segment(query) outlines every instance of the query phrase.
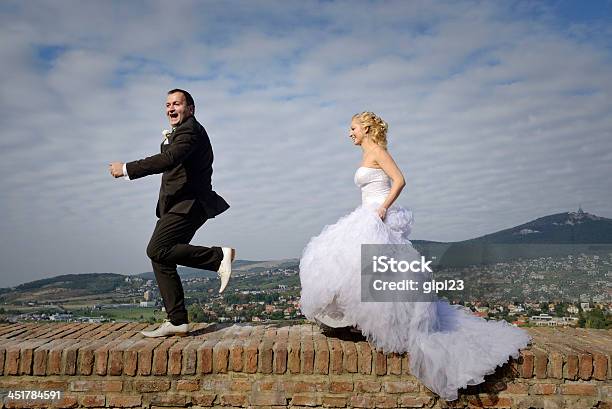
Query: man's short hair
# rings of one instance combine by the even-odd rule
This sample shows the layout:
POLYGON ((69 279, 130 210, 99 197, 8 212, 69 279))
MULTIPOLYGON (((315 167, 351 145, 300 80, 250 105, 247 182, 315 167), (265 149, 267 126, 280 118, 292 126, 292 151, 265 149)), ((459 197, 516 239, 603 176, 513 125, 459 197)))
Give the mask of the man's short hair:
POLYGON ((182 89, 180 89, 176 88, 171 90, 166 94, 170 95, 179 92, 183 94, 186 100, 187 106, 195 106, 194 100, 190 93, 182 89))

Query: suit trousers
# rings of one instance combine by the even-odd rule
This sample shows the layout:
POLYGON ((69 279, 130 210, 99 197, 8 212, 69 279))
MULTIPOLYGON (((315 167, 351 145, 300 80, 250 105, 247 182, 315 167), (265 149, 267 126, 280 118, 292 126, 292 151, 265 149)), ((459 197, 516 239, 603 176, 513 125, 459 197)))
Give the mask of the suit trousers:
POLYGON ((147 255, 151 260, 155 276, 168 317, 175 326, 188 322, 188 314, 185 306, 184 293, 180 278, 177 272, 177 264, 189 267, 213 271, 217 271, 223 258, 223 253, 221 247, 211 247, 197 246, 189 244, 195 233, 207 220, 206 212, 196 200, 188 214, 172 213, 165 213, 158 220, 147 248, 147 255))

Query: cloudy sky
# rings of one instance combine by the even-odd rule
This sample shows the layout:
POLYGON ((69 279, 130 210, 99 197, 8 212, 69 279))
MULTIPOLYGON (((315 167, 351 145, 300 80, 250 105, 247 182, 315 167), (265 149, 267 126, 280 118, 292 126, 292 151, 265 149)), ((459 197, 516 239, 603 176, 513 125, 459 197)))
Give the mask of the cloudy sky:
POLYGON ((135 273, 152 270, 144 251, 156 221, 155 211, 160 175, 132 181, 111 178, 107 170, 109 161, 130 161, 157 153, 166 122, 163 109, 167 89, 178 87, 190 90, 196 99, 196 116, 209 132, 215 153, 213 188, 229 202, 232 208, 200 229, 192 243, 236 246, 239 258, 257 260, 299 257, 308 239, 360 204, 360 194, 352 179, 362 151, 349 142, 348 127, 352 114, 370 109, 389 122, 389 149, 408 181, 398 202, 414 211, 416 222, 412 238, 446 241, 466 239, 520 224, 541 216, 583 208, 598 215, 612 218, 612 3, 596 1, 507 2, 359 1, 158 1, 103 2, 93 1, 4 1, 0 3, 1 110, 0 212, 1 244, 0 288, 63 273, 90 272, 135 273))

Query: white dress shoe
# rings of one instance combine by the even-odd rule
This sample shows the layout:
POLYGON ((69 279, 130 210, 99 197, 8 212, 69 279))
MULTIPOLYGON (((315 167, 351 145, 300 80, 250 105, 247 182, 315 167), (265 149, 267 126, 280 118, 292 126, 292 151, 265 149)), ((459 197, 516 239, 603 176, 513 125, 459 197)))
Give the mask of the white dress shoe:
POLYGON ((189 324, 187 323, 179 325, 173 325, 169 320, 165 320, 158 329, 151 331, 140 331, 146 337, 162 337, 170 335, 182 336, 186 336, 189 331, 189 324))
POLYGON ((219 294, 223 292, 229 281, 231 275, 232 269, 232 263, 235 257, 235 249, 227 247, 222 247, 223 254, 223 258, 221 262, 220 266, 218 270, 218 274, 221 280, 221 285, 219 290, 219 294))

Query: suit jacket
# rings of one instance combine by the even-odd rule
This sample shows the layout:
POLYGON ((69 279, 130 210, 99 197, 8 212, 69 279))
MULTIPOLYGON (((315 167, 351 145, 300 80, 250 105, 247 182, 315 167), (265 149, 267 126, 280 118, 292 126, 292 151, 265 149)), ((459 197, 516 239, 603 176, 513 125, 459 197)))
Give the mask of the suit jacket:
POLYGON ((162 178, 156 212, 156 216, 160 217, 168 212, 177 213, 188 213, 194 203, 198 202, 205 211, 208 218, 212 218, 228 209, 229 205, 222 197, 212 190, 211 180, 212 176, 213 150, 208 136, 203 126, 193 116, 191 116, 176 127, 168 138, 169 144, 161 144, 161 153, 143 159, 130 162, 125 165, 130 179, 136 179, 153 174, 162 173, 162 178))

